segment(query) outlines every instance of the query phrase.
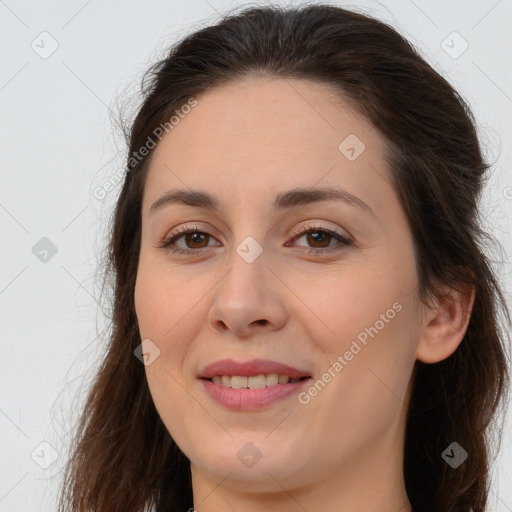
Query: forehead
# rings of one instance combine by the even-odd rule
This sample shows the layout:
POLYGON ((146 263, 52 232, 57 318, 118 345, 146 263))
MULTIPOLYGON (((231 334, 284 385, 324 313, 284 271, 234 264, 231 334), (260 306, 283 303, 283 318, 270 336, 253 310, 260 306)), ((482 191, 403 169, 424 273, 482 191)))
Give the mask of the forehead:
POLYGON ((209 90, 196 98, 197 103, 161 141, 154 150, 146 181, 144 207, 147 212, 152 201, 169 188, 200 188, 218 195, 221 201, 246 203, 253 197, 273 197, 278 193, 295 187, 340 186, 377 207, 382 200, 383 188, 388 188, 387 164, 384 160, 385 141, 365 118, 350 108, 330 86, 310 81, 290 79, 252 79, 234 83, 209 90))

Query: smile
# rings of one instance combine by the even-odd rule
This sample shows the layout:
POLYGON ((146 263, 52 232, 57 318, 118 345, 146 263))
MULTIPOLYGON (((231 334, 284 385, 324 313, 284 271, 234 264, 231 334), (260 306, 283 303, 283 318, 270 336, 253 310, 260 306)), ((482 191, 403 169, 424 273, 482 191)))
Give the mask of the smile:
MULTIPOLYGON (((298 378, 292 378, 287 375, 280 375, 276 373, 272 373, 270 374, 262 374, 254 376, 230 376, 222 375, 224 376, 217 375, 210 379, 209 380, 222 386, 237 389, 243 388, 254 389, 259 389, 272 386, 279 384, 283 384, 294 383, 302 380, 298 378)), ((308 377, 301 377, 304 379, 308 377)))

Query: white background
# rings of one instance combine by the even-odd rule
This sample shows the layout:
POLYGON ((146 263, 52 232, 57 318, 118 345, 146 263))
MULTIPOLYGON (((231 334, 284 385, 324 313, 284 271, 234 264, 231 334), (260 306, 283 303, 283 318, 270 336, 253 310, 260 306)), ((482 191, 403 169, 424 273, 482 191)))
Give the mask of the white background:
MULTIPOLYGON (((80 413, 80 402, 73 402, 77 390, 85 391, 106 343, 101 331, 105 323, 98 305, 100 281, 95 275, 109 221, 109 212, 117 197, 119 186, 100 201, 92 193, 123 168, 123 145, 108 116, 126 87, 137 88, 141 73, 160 56, 162 51, 185 33, 217 21, 221 13, 242 3, 219 0, 152 0, 148 2, 84 0, 39 2, 0 0, 0 177, 0 223, 1 235, 0 295, 2 358, 0 409, 0 512, 54 511, 71 421, 80 413), (44 264, 32 253, 33 246, 45 236, 57 247, 57 253, 44 264), (30 45, 51 49, 52 37, 59 46, 55 52, 44 60, 30 45), (59 457, 45 470, 34 461, 52 462, 52 445, 59 457), (51 36, 39 36, 46 30, 51 36)), ((427 60, 453 84, 470 103, 479 124, 487 158, 495 163, 482 203, 486 226, 503 245, 504 252, 492 255, 509 297, 512 285, 508 256, 512 253, 510 222, 512 211, 511 166, 512 110, 511 33, 512 0, 458 1, 396 0, 387 2, 330 2, 365 11, 392 24, 419 48, 427 60), (440 45, 455 30, 470 46, 455 59, 440 45)), ((490 510, 498 512, 512 511, 512 421, 509 414, 501 451, 494 465, 490 510)), ((457 53, 463 40, 453 35, 447 40, 457 53)))

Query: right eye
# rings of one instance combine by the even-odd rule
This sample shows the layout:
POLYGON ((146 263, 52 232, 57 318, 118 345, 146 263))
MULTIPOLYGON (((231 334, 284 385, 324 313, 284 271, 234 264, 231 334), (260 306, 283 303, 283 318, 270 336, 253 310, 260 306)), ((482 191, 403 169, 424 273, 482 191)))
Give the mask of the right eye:
POLYGON ((173 233, 165 237, 157 247, 162 248, 172 253, 185 254, 192 254, 201 249, 209 246, 204 244, 204 241, 209 239, 212 235, 200 230, 198 226, 190 226, 180 229, 178 233, 173 233), (175 242, 183 237, 187 246, 184 248, 176 247, 175 242), (198 244, 200 247, 188 247, 189 244, 198 244))

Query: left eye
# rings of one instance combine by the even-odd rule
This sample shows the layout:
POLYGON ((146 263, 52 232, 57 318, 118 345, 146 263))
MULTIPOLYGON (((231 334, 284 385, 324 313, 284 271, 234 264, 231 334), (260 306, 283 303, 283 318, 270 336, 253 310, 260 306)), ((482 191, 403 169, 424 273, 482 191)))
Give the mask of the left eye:
POLYGON ((303 231, 298 235, 295 236, 293 240, 296 240, 305 237, 308 243, 313 244, 320 244, 310 249, 310 251, 318 250, 318 252, 329 252, 320 250, 326 247, 334 247, 329 243, 336 239, 339 241, 341 245, 349 245, 352 243, 350 239, 330 230, 323 228, 324 229, 316 228, 310 228, 305 231, 303 231))
MULTIPOLYGON (((172 253, 187 254, 191 254, 195 253, 201 249, 208 247, 208 241, 212 236, 206 232, 200 231, 198 227, 183 228, 178 234, 173 234, 165 238, 158 247, 164 248, 172 253), (185 248, 176 246, 175 243, 183 237, 186 245, 185 248)), ((308 243, 319 244, 316 247, 306 248, 308 253, 326 253, 342 249, 345 246, 351 245, 353 241, 347 237, 325 228, 315 227, 309 227, 296 234, 292 240, 296 240, 305 237, 308 243), (331 246, 332 239, 337 239, 339 243, 331 246)), ((290 246, 287 242, 286 246, 290 246)))

